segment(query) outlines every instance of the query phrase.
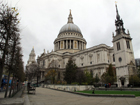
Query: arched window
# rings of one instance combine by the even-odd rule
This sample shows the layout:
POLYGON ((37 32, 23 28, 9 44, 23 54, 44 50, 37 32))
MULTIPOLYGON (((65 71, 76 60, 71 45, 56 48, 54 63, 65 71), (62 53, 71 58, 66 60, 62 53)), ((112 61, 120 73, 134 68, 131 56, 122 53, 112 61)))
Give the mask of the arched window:
POLYGON ((113 62, 115 62, 115 57, 113 53, 113 62))
POLYGON ((121 50, 120 43, 121 42, 117 42, 116 44, 117 46, 117 50, 121 50))
POLYGON ((70 41, 68 39, 68 49, 70 49, 70 41))

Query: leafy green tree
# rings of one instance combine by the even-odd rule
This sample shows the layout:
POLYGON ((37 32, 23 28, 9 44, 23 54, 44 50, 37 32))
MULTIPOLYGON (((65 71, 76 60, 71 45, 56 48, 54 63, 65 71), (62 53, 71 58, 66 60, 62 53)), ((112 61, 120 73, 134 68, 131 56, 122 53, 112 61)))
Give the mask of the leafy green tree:
POLYGON ((76 82, 80 83, 78 84, 80 85, 86 81, 86 77, 85 73, 81 70, 77 70, 76 77, 76 82))
POLYGON ((137 74, 140 79, 140 65, 138 68, 137 74))
POLYGON ((64 73, 64 80, 69 84, 73 83, 71 82, 76 82, 76 79, 77 67, 76 65, 71 58, 68 60, 68 62, 66 66, 66 71, 64 73))
POLYGON ((105 83, 109 83, 113 84, 116 80, 115 70, 114 66, 113 68, 111 63, 107 69, 107 72, 103 73, 103 75, 101 77, 102 82, 105 83))
POLYGON ((140 77, 139 79, 138 75, 133 75, 129 77, 129 84, 134 84, 132 85, 137 86, 139 84, 140 86, 140 77))
POLYGON ((86 82, 89 84, 93 84, 93 77, 90 72, 89 73, 86 69, 85 74, 86 78, 86 82))
POLYGON ((109 68, 107 68, 107 71, 109 76, 114 76, 114 73, 113 68, 111 63, 109 66, 109 68))
POLYGON ((95 83, 98 83, 100 80, 97 74, 96 74, 95 78, 93 78, 95 83))

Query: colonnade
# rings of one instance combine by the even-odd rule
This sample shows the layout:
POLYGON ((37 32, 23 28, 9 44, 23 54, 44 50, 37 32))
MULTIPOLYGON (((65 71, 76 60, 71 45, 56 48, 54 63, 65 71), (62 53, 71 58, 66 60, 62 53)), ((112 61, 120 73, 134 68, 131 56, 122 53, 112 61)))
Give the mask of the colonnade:
POLYGON ((66 49, 77 49, 81 50, 85 49, 86 43, 82 41, 72 40, 64 40, 62 41, 57 41, 55 44, 55 50, 66 49))

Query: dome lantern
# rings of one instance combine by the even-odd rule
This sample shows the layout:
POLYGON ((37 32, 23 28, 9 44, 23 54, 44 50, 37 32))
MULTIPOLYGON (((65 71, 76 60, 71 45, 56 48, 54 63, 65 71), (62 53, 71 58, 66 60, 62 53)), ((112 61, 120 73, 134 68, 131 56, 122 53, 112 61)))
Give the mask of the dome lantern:
POLYGON ((73 23, 73 18, 71 13, 71 9, 70 8, 70 13, 68 18, 68 22, 66 23, 73 23))

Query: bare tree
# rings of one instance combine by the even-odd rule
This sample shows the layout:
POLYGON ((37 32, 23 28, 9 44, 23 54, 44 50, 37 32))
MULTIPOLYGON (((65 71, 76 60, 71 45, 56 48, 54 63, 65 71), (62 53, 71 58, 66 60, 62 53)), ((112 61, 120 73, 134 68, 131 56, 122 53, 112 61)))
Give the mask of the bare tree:
MULTIPOLYGON (((21 47, 18 46, 16 49, 16 50, 13 62, 11 73, 13 74, 13 78, 11 84, 12 82, 11 87, 15 84, 13 84, 13 79, 16 78, 20 81, 18 82, 23 82, 25 79, 24 66, 23 59, 22 58, 23 56, 21 51, 21 47)), ((11 94, 12 88, 10 88, 9 97, 11 97, 11 94)), ((20 88, 18 87, 17 86, 18 89, 17 90, 20 88)))
POLYGON ((17 17, 19 13, 18 14, 17 9, 9 7, 8 6, 7 4, 3 4, 1 1, 0 6, 0 55, 1 53, 0 57, 1 55, 0 62, 0 85, 1 83, 2 75, 4 66, 6 65, 4 64, 9 64, 11 61, 8 60, 12 57, 10 50, 11 51, 12 48, 13 50, 13 40, 15 37, 12 37, 16 35, 17 36, 19 33, 19 28, 18 23, 19 25, 19 19, 17 17), (7 63, 4 62, 7 60, 7 63))
POLYGON ((56 75, 57 75, 56 70, 52 69, 53 70, 49 70, 45 76, 46 81, 47 80, 51 80, 51 83, 55 84, 53 83, 55 83, 55 79, 56 75))
POLYGON ((33 79, 36 78, 37 78, 37 87, 38 85, 38 80, 39 68, 38 64, 35 62, 32 63, 28 66, 26 68, 26 75, 28 78, 28 80, 32 82, 33 79))

